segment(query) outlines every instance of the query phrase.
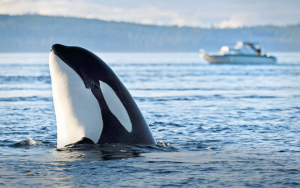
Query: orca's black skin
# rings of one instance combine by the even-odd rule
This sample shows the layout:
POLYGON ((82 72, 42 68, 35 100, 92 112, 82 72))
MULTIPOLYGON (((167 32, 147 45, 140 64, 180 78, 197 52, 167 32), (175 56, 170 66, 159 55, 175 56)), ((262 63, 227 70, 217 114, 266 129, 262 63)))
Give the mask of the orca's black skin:
POLYGON ((113 143, 136 144, 155 144, 155 141, 149 128, 143 116, 131 95, 109 66, 97 56, 89 51, 83 48, 70 46, 70 47, 59 44, 53 45, 51 50, 80 76, 84 83, 86 88, 90 88, 93 94, 99 103, 102 115, 103 123, 103 128, 102 133, 97 143, 98 144, 113 143), (112 88, 124 106, 128 114, 132 124, 132 131, 131 133, 127 131, 109 109, 105 100, 102 94, 99 81, 105 82, 107 84, 112 88))
POLYGON ((82 144, 86 144, 93 145, 95 144, 91 139, 84 137, 79 141, 78 141, 75 143, 69 144, 64 147, 66 147, 74 145, 82 144))

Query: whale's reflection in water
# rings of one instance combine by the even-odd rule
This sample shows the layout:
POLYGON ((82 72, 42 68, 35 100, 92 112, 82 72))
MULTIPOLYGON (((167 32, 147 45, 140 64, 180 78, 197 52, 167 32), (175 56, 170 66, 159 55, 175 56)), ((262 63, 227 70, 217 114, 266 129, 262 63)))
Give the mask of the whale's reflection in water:
MULTIPOLYGON (((104 185, 105 182, 114 182, 119 181, 130 182, 131 176, 124 178, 119 177, 124 175, 124 173, 141 172, 141 174, 146 172, 142 164, 144 163, 145 158, 144 154, 149 153, 170 153, 174 152, 178 153, 176 148, 174 148, 168 144, 165 144, 158 141, 156 145, 128 145, 118 144, 96 145, 88 145, 82 144, 69 146, 64 148, 52 150, 51 155, 45 164, 47 167, 47 172, 45 175, 49 181, 54 182, 55 185, 60 186, 67 186, 76 187, 80 185, 84 182, 85 186, 99 186, 104 185)), ((42 180, 46 182, 46 179, 42 180)))
POLYGON ((137 157, 141 157, 141 153, 162 152, 174 152, 178 150, 169 144, 166 144, 160 141, 158 141, 156 145, 137 145, 113 144, 97 145, 83 144, 69 145, 64 148, 56 149, 53 153, 56 159, 55 161, 75 161, 79 160, 98 161, 115 160, 132 158, 137 157))

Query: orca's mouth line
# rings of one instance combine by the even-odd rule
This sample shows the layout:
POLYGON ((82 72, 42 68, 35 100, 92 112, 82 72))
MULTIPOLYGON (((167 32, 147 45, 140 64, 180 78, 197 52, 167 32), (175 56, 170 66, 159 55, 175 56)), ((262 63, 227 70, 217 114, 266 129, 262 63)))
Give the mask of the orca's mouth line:
POLYGON ((51 51, 49 51, 54 53, 52 54, 54 54, 60 58, 63 62, 66 62, 65 59, 60 56, 56 51, 51 48, 51 51))
MULTIPOLYGON (((77 68, 77 66, 72 63, 72 58, 70 59, 71 58, 63 54, 66 52, 68 53, 68 50, 66 49, 56 49, 55 51, 55 48, 59 48, 60 46, 64 47, 63 46, 59 44, 56 44, 51 47, 51 52, 61 60, 61 61, 72 69, 81 77, 81 78, 83 82, 85 80, 79 68, 77 68)), ((84 83, 86 88, 90 88, 85 84, 85 81, 84 83)))

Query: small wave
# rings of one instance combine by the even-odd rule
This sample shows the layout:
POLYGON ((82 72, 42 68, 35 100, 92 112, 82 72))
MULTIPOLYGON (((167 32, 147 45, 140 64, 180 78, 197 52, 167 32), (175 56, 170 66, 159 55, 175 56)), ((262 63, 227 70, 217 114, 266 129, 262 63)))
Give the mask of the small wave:
POLYGON ((233 97, 236 99, 244 98, 248 98, 253 99, 251 98, 256 99, 261 99, 259 98, 264 99, 268 99, 279 98, 281 97, 275 96, 262 96, 254 95, 251 95, 247 96, 243 96, 233 97))
POLYGON ((0 102, 12 102, 27 101, 51 101, 53 100, 52 97, 42 97, 36 96, 33 96, 29 97, 16 97, 4 98, 0 98, 0 102))
POLYGON ((16 147, 29 146, 42 144, 38 141, 34 141, 32 138, 28 138, 28 139, 20 141, 16 143, 11 145, 11 146, 16 147))
POLYGON ((145 101, 154 102, 174 101, 192 101, 203 100, 207 100, 217 98, 219 99, 226 98, 220 95, 202 96, 198 95, 200 96, 190 96, 184 97, 186 96, 170 97, 134 97, 135 100, 143 102, 145 101))
POLYGON ((157 140, 159 141, 156 141, 156 147, 157 147, 164 151, 177 151, 178 149, 170 145, 172 144, 168 143, 165 143, 161 140, 157 140))

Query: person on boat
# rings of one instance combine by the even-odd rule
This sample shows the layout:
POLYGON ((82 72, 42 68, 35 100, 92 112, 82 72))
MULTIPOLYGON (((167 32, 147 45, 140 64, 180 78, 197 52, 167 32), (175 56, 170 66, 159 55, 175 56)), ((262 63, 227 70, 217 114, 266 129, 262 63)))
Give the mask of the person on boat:
POLYGON ((261 50, 259 45, 258 44, 256 51, 256 53, 259 57, 261 54, 261 50))

